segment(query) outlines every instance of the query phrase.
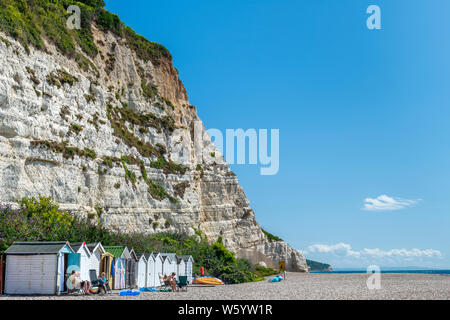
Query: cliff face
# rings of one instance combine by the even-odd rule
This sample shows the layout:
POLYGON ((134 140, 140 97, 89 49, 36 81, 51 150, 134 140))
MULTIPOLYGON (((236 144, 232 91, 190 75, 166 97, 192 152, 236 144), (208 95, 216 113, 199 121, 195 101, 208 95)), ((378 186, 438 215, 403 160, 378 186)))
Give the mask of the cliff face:
POLYGON ((102 223, 111 229, 129 233, 133 232, 148 233, 176 231, 192 235, 197 227, 212 241, 222 236, 225 245, 239 256, 249 258, 254 264, 263 261, 269 266, 278 267, 279 260, 286 260, 288 270, 307 271, 306 262, 302 254, 281 241, 270 242, 261 230, 247 199, 235 176, 214 146, 197 116, 195 107, 190 105, 185 89, 169 58, 162 59, 157 63, 142 60, 121 38, 110 32, 103 32, 93 27, 93 35, 100 52, 94 59, 84 55, 77 62, 60 54, 50 43, 46 44, 47 52, 30 48, 29 54, 17 41, 1 33, 0 53, 0 202, 14 202, 17 198, 43 195, 52 197, 64 209, 102 223))

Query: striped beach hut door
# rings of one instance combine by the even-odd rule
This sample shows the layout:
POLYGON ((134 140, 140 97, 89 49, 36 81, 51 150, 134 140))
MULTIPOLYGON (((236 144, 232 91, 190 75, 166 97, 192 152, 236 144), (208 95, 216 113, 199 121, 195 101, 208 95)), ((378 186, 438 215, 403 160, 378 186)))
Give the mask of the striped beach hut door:
POLYGON ((60 292, 64 292, 65 290, 65 260, 65 255, 62 253, 61 252, 58 256, 58 270, 59 280, 58 278, 59 284, 59 290, 60 292))
POLYGON ((120 258, 116 258, 115 261, 115 269, 114 284, 114 288, 117 289, 121 289, 121 278, 122 276, 121 271, 122 267, 122 263, 120 258))
POLYGON ((126 260, 124 259, 120 259, 121 263, 121 269, 120 271, 121 275, 120 280, 121 280, 120 284, 120 288, 122 289, 126 288, 126 260))

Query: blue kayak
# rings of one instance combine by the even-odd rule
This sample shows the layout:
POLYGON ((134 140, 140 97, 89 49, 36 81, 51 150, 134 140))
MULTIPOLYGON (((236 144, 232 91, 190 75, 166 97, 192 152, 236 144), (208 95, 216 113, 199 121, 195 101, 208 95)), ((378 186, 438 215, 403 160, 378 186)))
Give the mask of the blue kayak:
POLYGON ((285 280, 280 276, 279 275, 274 277, 270 279, 269 278, 269 282, 279 282, 285 280))
POLYGON ((123 290, 120 292, 120 296, 136 296, 140 294, 140 291, 138 290, 134 290, 134 289, 132 290, 123 290))

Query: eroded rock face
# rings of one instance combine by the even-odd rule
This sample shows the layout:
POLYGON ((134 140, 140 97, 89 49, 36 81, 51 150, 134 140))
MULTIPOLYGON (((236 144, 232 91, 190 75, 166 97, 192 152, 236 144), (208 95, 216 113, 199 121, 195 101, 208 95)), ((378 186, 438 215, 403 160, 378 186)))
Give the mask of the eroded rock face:
POLYGON ((54 54, 33 50, 28 55, 18 43, 2 34, 11 42, 11 46, 0 43, 0 203, 11 203, 20 198, 40 195, 51 196, 62 208, 92 219, 98 219, 110 229, 125 232, 153 233, 167 231, 177 231, 192 235, 197 227, 212 241, 222 236, 225 245, 239 256, 248 258, 254 263, 264 262, 267 266, 278 267, 279 260, 285 260, 290 271, 307 271, 306 262, 303 256, 284 242, 270 242, 265 238, 238 180, 213 144, 197 116, 195 107, 190 105, 186 92, 170 60, 156 64, 142 61, 115 35, 94 30, 94 36, 102 52, 89 63, 83 65, 58 54, 56 50, 48 50, 54 54), (148 95, 148 88, 158 93, 148 95))

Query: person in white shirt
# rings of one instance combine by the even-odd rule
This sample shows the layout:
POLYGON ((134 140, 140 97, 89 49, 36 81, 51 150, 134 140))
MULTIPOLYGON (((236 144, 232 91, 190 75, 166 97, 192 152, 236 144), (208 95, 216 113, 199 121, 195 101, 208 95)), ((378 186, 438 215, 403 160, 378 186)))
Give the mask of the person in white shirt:
POLYGON ((91 294, 90 285, 89 281, 83 281, 81 278, 79 273, 74 270, 73 270, 69 279, 71 281, 73 288, 78 290, 82 288, 84 293, 88 295, 91 294))

